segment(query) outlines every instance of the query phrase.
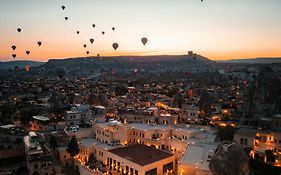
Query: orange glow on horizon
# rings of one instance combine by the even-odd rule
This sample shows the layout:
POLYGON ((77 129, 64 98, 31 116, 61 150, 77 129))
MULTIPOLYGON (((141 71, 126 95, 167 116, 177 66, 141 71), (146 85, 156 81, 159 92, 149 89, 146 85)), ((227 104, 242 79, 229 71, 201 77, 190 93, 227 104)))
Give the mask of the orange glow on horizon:
MULTIPOLYGON (((159 51, 143 52, 109 51, 101 51, 103 52, 92 51, 89 49, 90 52, 87 56, 86 52, 86 48, 84 52, 78 49, 72 48, 65 50, 59 50, 55 47, 51 49, 45 49, 43 45, 42 47, 31 51, 30 55, 25 55, 25 50, 21 49, 17 49, 17 58, 13 59, 11 55, 15 52, 9 50, 5 50, 1 53, 0 58, 3 61, 25 60, 46 61, 50 59, 63 59, 67 58, 86 57, 95 57, 99 53, 101 57, 128 56, 145 56, 166 55, 188 55, 184 52, 171 52, 173 53, 163 51, 163 52, 159 51)), ((254 58, 258 58, 262 57, 267 58, 281 57, 281 50, 262 51, 258 50, 257 51, 223 52, 213 52, 209 53, 209 51, 195 52, 211 60, 220 60, 241 59, 254 58)))
POLYGON ((280 33, 281 25, 279 21, 281 16, 280 9, 281 2, 277 0, 258 0, 254 3, 243 0, 227 2, 223 0, 209 1, 178 1, 162 0, 135 2, 130 0, 118 1, 109 1, 87 0, 83 3, 76 1, 67 2, 47 1, 43 3, 35 3, 31 0, 25 1, 0 1, 0 33, 1 37, 0 44, 0 61, 23 60, 29 60, 46 61, 53 58, 70 58, 95 56, 99 54, 103 56, 130 56, 159 55, 185 55, 190 50, 212 60, 219 60, 264 57, 281 57, 281 51, 280 47, 281 41, 280 33), (142 36, 149 39, 144 47, 141 41, 142 36), (111 45, 116 42, 120 45, 116 52, 111 45), (37 44, 38 40, 43 43, 40 48, 37 44), (11 45, 17 45, 16 50, 12 50, 11 45), (12 54, 17 54, 16 60, 12 58, 12 54), (94 38, 94 43, 90 44, 90 38, 94 38), (65 5, 66 9, 62 10, 60 5, 65 5), (64 20, 65 16, 69 17, 69 21, 64 20), (87 44, 87 48, 83 48, 83 44, 87 44), (30 55, 26 55, 26 51, 30 51, 30 55), (19 34, 17 27, 22 29, 19 34), (102 31, 106 32, 102 36, 102 31), (86 54, 87 50, 91 53, 86 54))

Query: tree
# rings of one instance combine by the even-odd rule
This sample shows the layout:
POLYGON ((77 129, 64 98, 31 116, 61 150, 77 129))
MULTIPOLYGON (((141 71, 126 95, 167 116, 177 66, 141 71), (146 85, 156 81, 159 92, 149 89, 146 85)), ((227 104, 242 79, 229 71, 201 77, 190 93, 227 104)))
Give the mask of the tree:
POLYGON ((267 162, 275 162, 276 160, 273 150, 265 150, 266 158, 267 158, 267 162))
POLYGON ((54 153, 54 151, 57 146, 57 141, 55 136, 53 135, 51 135, 49 139, 49 143, 53 151, 54 153))
POLYGON ((66 148, 67 153, 69 153, 73 160, 73 167, 74 165, 74 156, 76 156, 79 152, 79 146, 76 138, 75 135, 73 135, 69 143, 68 142, 67 150, 66 148))
POLYGON ((168 91, 166 95, 171 98, 177 94, 179 92, 179 88, 178 87, 174 87, 168 91))
POLYGON ((224 127, 219 127, 218 132, 218 137, 219 137, 221 142, 224 141, 232 141, 234 137, 235 129, 235 128, 231 126, 228 126, 224 127))
POLYGON ((38 110, 40 109, 33 106, 28 106, 30 107, 25 107, 22 109, 20 111, 19 116, 20 114, 20 119, 21 123, 25 125, 29 124, 30 120, 31 122, 32 116, 38 115, 40 110, 38 110))
POLYGON ((128 90, 125 86, 121 85, 119 85, 115 87, 115 94, 118 96, 127 95, 125 94, 129 91, 128 90))
POLYGON ((0 123, 4 124, 8 124, 12 122, 12 116, 16 111, 16 107, 15 105, 5 104, 1 106, 0 109, 0 113, 3 115, 0 115, 0 121, 1 121, 0 123))
POLYGON ((207 116, 211 114, 212 112, 211 105, 216 102, 216 99, 210 94, 206 91, 203 91, 201 95, 201 97, 198 103, 198 104, 200 108, 200 109, 204 111, 204 115, 207 116))

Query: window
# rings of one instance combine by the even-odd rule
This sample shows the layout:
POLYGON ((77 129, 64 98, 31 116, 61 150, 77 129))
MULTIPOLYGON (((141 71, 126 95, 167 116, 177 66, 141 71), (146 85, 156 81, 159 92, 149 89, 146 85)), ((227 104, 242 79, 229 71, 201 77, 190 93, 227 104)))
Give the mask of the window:
POLYGON ((117 166, 118 168, 117 170, 120 174, 120 162, 117 162, 117 166))
POLYGON ((243 145, 244 141, 243 143, 243 138, 240 138, 240 144, 243 145))
POLYGON ((113 166, 114 164, 113 169, 116 170, 116 160, 113 160, 113 166))
POLYGON ((212 157, 211 155, 208 155, 207 162, 211 162, 210 161, 212 157))
POLYGON ((157 175, 157 168, 153 168, 155 169, 152 169, 148 171, 145 172, 145 175, 157 175))
POLYGON ((169 171, 173 170, 173 162, 171 162, 169 163, 164 165, 163 168, 163 173, 167 172, 167 169, 169 171))
POLYGON ((138 175, 138 170, 135 170, 135 175, 138 175))
POLYGON ((106 163, 106 165, 110 165, 110 164, 109 161, 110 163, 110 158, 107 158, 106 163))
POLYGON ((266 136, 263 136, 262 138, 262 142, 266 142, 267 140, 266 136))
POLYGON ((128 175, 129 171, 129 167, 127 165, 126 167, 126 175, 128 175))

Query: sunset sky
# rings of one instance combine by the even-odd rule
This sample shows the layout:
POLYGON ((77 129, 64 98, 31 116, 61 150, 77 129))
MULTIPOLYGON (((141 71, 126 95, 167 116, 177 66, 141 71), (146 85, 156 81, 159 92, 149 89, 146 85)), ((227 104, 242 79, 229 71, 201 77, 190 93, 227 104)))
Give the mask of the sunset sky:
POLYGON ((281 0, 206 0, 202 2, 198 0, 76 0, 0 0, 0 61, 7 61, 14 60, 10 55, 17 54, 16 60, 35 60, 46 61, 50 58, 59 58, 87 56, 85 51, 90 50, 89 56, 99 54, 103 56, 124 55, 139 55, 186 54, 190 50, 214 60, 223 59, 262 57, 281 57, 281 0), (140 40, 145 35, 149 40, 146 46, 143 46, 140 40), (119 48, 115 52, 111 45, 115 42, 119 43, 119 48), (93 37, 95 41, 92 46, 88 40, 93 37), (14 52, 10 47, 14 44, 18 47, 14 52), (43 45, 39 48, 36 41, 42 41, 43 45), (32 52, 28 57, 25 53, 26 49, 32 52), (16 32, 18 27, 23 28, 21 33, 16 32), (65 10, 60 9, 62 5, 66 6, 65 10), (65 16, 69 17, 68 21, 63 20, 65 16), (87 44, 87 49, 83 48, 83 44, 87 44), (92 28, 92 24, 96 24, 96 28, 92 28), (115 32, 110 29, 116 27, 115 32), (106 31, 105 36, 100 33, 106 31), (78 29, 80 34, 75 34, 78 29))

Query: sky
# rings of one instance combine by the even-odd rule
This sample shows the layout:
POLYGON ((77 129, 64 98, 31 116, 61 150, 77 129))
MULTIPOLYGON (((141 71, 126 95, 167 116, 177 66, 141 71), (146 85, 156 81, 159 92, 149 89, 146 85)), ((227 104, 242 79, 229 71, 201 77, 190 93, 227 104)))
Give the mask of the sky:
POLYGON ((92 56, 99 54, 103 56, 138 55, 185 55, 190 50, 214 60, 265 57, 281 57, 281 0, 204 0, 204 3, 199 0, 75 0, 0 0, 0 61, 23 60, 31 60, 46 61, 52 58, 62 58, 92 56), (148 37, 148 42, 144 47, 141 42, 142 37, 148 37), (112 47, 113 42, 119 43, 119 48, 115 51, 112 47), (95 38, 94 44, 90 44, 89 38, 95 38), (14 52, 11 48, 12 44, 18 46, 14 52), (39 40, 44 44, 40 47, 36 44, 39 40), (22 28, 21 34, 17 32, 17 28, 22 28), (11 54, 17 54, 17 58, 13 59, 11 54), (30 55, 24 54, 27 50, 31 51, 30 55), (68 21, 63 20, 65 16, 69 17, 68 21), (66 6, 65 10, 61 10, 61 6, 66 6), (87 44, 87 48, 83 48, 83 44, 87 44), (91 54, 86 55, 87 49, 91 54), (97 25, 94 29, 91 24, 97 25), (80 34, 75 34, 78 29, 80 34), (105 30, 105 35, 100 34, 105 30), (113 26, 116 30, 112 31, 113 26))

